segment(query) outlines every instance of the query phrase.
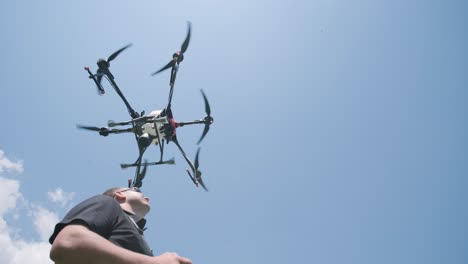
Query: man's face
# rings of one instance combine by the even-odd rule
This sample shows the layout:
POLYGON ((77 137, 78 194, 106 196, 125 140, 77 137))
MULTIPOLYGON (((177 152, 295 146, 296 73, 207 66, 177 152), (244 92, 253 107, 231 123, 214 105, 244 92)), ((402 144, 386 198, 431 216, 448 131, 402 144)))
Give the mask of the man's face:
POLYGON ((149 198, 145 196, 144 195, 139 188, 135 187, 131 187, 133 188, 126 188, 120 191, 120 193, 125 195, 126 196, 126 200, 125 202, 129 204, 135 211, 140 213, 145 214, 150 210, 150 207, 149 198))

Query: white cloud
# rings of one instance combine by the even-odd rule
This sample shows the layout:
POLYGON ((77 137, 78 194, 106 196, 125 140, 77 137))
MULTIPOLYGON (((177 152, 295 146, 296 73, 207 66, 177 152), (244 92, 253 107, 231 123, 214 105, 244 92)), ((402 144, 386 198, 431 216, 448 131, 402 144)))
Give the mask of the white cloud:
POLYGON ((38 233, 43 241, 47 241, 51 234, 52 234, 55 224, 59 222, 59 218, 58 218, 57 214, 54 213, 42 207, 36 207, 34 211, 33 212, 34 220, 34 224, 38 233))
POLYGON ((41 207, 34 207, 31 213, 35 218, 34 223, 36 230, 40 236, 41 241, 27 241, 15 235, 15 228, 11 226, 5 221, 4 216, 15 208, 18 200, 22 196, 18 189, 20 182, 4 178, 0 176, 0 259, 0 263, 5 264, 28 264, 30 263, 49 264, 53 262, 49 259, 50 246, 47 241, 47 238, 50 234, 52 229, 58 218, 55 214, 41 207), (15 188, 10 188, 12 186, 15 188))
POLYGON ((50 245, 46 241, 38 242, 28 242, 18 239, 12 239, 9 230, 10 228, 6 222, 0 216, 0 263, 5 264, 27 264, 31 263, 40 264, 49 264, 53 263, 49 258, 50 245))
POLYGON ((0 247, 1 251, 0 258, 0 263, 12 263, 12 261, 16 252, 15 248, 12 241, 7 223, 5 222, 1 216, 0 217, 0 247))
POLYGON ((19 191, 19 182, 15 180, 7 179, 6 178, 0 177, 0 217, 6 213, 8 211, 16 207, 16 203, 18 199, 18 198, 22 197, 19 191))
POLYGON ((33 204, 28 206, 29 202, 25 199, 19 190, 20 182, 16 180, 9 179, 4 177, 3 172, 14 170, 18 172, 23 172, 22 162, 15 163, 6 158, 4 152, 0 150, 0 264, 27 264, 31 263, 40 264, 53 264, 49 257, 50 246, 47 240, 52 232, 54 225, 58 222, 58 218, 56 214, 42 207, 33 204), (23 205, 19 202, 24 202, 27 211, 26 215, 29 215, 33 217, 32 223, 40 237, 40 241, 33 241, 31 238, 25 239, 20 236, 17 229, 13 223, 8 223, 5 219, 5 215, 11 215, 13 219, 22 218, 18 213, 18 204, 23 205))
POLYGON ((16 242, 15 247, 16 253, 11 261, 12 262, 6 262, 6 264, 28 264, 32 263, 37 264, 52 264, 53 262, 49 257, 50 246, 48 242, 27 243, 25 242, 16 242))
POLYGON ((20 173, 24 171, 23 165, 23 161, 13 162, 8 159, 5 155, 4 151, 0 150, 0 173, 2 173, 5 171, 16 171, 20 173))
POLYGON ((58 204, 62 207, 64 207, 68 205, 70 201, 74 198, 75 194, 76 193, 70 192, 72 193, 68 193, 64 191, 60 188, 57 188, 57 189, 53 191, 49 191, 47 194, 49 199, 53 202, 58 204))

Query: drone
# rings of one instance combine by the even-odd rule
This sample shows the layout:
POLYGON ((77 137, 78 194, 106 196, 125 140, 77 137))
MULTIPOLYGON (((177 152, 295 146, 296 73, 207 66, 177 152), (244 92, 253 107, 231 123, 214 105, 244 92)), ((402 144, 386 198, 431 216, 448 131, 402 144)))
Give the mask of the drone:
POLYGON ((153 76, 166 70, 170 69, 171 72, 169 86, 170 86, 168 102, 164 109, 160 110, 156 110, 146 115, 144 110, 140 113, 136 112, 131 106, 121 91, 117 84, 113 75, 110 70, 110 62, 114 60, 119 54, 131 46, 133 44, 128 44, 110 55, 107 59, 98 59, 97 64, 98 68, 95 74, 92 73, 89 67, 85 67, 90 79, 94 80, 99 96, 106 93, 101 83, 103 78, 107 79, 115 91, 123 101, 131 118, 132 119, 122 122, 108 121, 107 127, 102 127, 77 125, 78 128, 97 132, 102 136, 107 136, 111 134, 128 133, 133 133, 137 143, 139 154, 135 162, 126 164, 120 164, 122 169, 132 167, 136 167, 135 176, 133 180, 129 179, 128 187, 142 187, 142 181, 146 174, 147 166, 154 165, 171 164, 175 164, 174 158, 164 160, 164 146, 170 142, 174 142, 190 168, 185 170, 196 187, 201 186, 204 190, 208 190, 201 177, 202 173, 199 169, 199 160, 200 146, 198 149, 193 163, 188 157, 181 146, 177 137, 177 128, 189 125, 200 124, 204 124, 204 129, 200 138, 197 143, 198 146, 209 131, 210 127, 214 120, 211 114, 211 109, 207 98, 203 90, 200 90, 204 101, 205 107, 206 117, 198 120, 183 122, 177 122, 174 117, 172 110, 171 104, 177 73, 189 45, 191 33, 191 23, 187 21, 188 31, 180 50, 174 53, 171 60, 167 64, 157 71, 152 74, 153 76), (159 145, 160 157, 159 161, 152 162, 142 161, 143 156, 145 152, 150 145, 159 145))

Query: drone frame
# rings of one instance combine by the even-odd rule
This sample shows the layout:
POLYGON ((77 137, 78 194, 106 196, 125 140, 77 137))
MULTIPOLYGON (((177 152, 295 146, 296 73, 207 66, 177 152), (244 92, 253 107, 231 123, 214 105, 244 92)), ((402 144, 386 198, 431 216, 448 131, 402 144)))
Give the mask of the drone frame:
POLYGON ((187 122, 175 122, 172 112, 171 105, 175 82, 180 63, 184 59, 184 54, 188 47, 191 33, 191 23, 188 21, 188 33, 181 47, 181 51, 175 52, 171 61, 158 71, 151 75, 155 75, 171 67, 170 88, 167 106, 156 116, 145 116, 144 111, 140 114, 133 109, 114 80, 114 75, 109 71, 110 64, 109 62, 116 58, 122 51, 131 46, 130 44, 113 53, 107 60, 101 59, 97 63, 99 68, 94 75, 87 66, 85 69, 89 74, 89 78, 93 80, 97 87, 99 94, 103 95, 105 91, 101 83, 102 77, 106 78, 124 103, 132 120, 121 122, 108 121, 108 127, 97 128, 99 127, 77 126, 80 128, 94 131, 98 131, 100 135, 105 136, 112 134, 133 132, 138 146, 139 154, 137 159, 134 163, 128 164, 121 164, 121 168, 136 167, 134 180, 129 180, 129 186, 138 187, 142 187, 142 181, 146 174, 147 166, 167 164, 175 164, 174 158, 163 161, 164 149, 164 143, 173 141, 189 166, 191 170, 185 169, 196 186, 201 185, 207 192, 208 190, 201 178, 201 173, 198 169, 199 163, 198 159, 200 148, 198 148, 194 164, 188 157, 179 143, 176 134, 176 129, 185 125, 200 124, 206 124, 201 137, 197 144, 201 142, 209 130, 209 126, 214 122, 211 116, 211 110, 205 94, 202 89, 201 91, 205 104, 205 110, 207 114, 206 118, 187 122), (160 160, 155 162, 142 161, 143 156, 147 148, 151 145, 155 139, 160 150, 160 160), (143 133, 142 127, 148 124, 152 124, 157 135, 152 135, 148 133, 143 133), (116 129, 112 127, 130 125, 132 128, 116 129), (165 130, 164 135, 161 135, 160 129, 165 130), (142 164, 144 166, 142 171, 141 169, 142 164))

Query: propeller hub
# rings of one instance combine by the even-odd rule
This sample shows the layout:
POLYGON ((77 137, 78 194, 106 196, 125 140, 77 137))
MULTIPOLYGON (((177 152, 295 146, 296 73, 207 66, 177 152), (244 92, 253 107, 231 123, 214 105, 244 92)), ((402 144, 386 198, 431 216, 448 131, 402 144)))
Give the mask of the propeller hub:
POLYGON ((210 125, 214 122, 214 119, 210 116, 208 116, 204 118, 205 122, 205 124, 210 125))
POLYGON ((98 60, 97 64, 99 68, 109 68, 110 64, 110 63, 106 61, 107 60, 101 58, 101 59, 98 60))
POLYGON ((109 134, 109 130, 107 128, 103 127, 99 130, 99 134, 102 136, 108 136, 109 134))
POLYGON ((178 51, 173 54, 173 59, 177 61, 177 63, 179 63, 183 61, 184 57, 183 53, 180 51, 178 51))

